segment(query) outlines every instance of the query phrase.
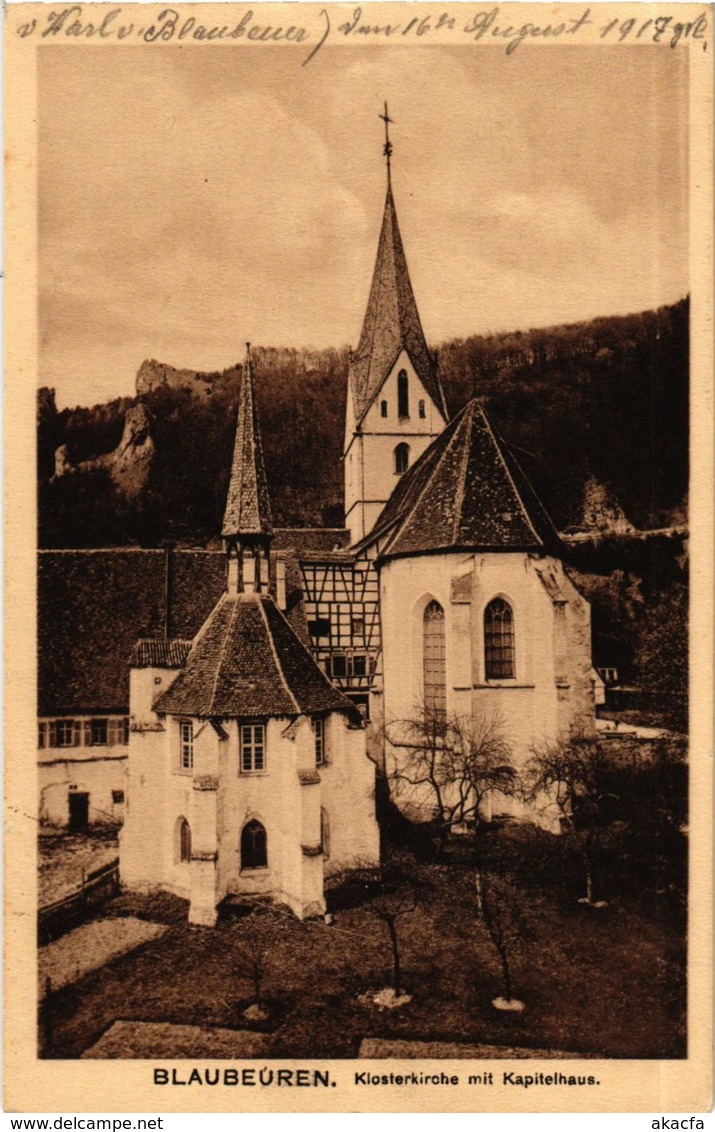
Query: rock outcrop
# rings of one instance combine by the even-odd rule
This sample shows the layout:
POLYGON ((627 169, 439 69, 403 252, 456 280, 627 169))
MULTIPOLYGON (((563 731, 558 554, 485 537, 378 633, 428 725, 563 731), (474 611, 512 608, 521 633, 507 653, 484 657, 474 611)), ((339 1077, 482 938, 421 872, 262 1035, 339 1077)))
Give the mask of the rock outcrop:
POLYGON ((609 492, 607 488, 593 477, 589 477, 584 487, 583 518, 583 527, 588 531, 597 531, 603 533, 624 535, 635 533, 636 529, 626 516, 620 504, 609 492))
POLYGON ((145 360, 139 368, 136 378, 136 393, 139 398, 161 389, 189 389, 193 395, 208 396, 212 391, 212 382, 209 375, 203 375, 191 370, 177 369, 169 365, 152 360, 145 360))
POLYGON ((151 432, 152 417, 145 405, 140 403, 128 410, 125 417, 123 433, 119 444, 115 451, 72 465, 67 445, 63 445, 56 450, 54 481, 66 475, 106 469, 120 492, 128 499, 134 499, 140 494, 146 483, 155 451, 155 447, 151 432))

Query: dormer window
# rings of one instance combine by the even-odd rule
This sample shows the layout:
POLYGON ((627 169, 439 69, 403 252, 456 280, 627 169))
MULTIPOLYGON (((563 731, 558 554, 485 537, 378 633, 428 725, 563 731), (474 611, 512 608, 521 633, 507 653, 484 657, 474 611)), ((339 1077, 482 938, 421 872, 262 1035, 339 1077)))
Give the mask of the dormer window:
POLYGON ((382 418, 387 418, 388 414, 388 404, 386 400, 382 400, 380 403, 380 413, 382 418))
POLYGON ((409 419, 409 385, 407 371, 401 370, 398 375, 397 381, 398 397, 398 417, 401 419, 409 419))

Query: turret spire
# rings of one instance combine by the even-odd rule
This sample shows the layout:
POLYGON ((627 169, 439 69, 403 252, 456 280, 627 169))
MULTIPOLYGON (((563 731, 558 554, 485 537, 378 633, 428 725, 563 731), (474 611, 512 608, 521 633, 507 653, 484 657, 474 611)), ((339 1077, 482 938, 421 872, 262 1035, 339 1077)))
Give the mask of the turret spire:
POLYGON ((231 561, 234 556, 238 563, 235 581, 239 591, 249 587, 258 591, 267 583, 268 556, 273 532, 271 510, 255 398, 253 363, 248 342, 241 383, 235 442, 229 487, 222 531, 229 562, 229 589, 233 588, 231 561), (251 570, 245 569, 244 551, 248 551, 248 558, 253 560, 251 570), (263 570, 259 561, 263 553, 263 570))

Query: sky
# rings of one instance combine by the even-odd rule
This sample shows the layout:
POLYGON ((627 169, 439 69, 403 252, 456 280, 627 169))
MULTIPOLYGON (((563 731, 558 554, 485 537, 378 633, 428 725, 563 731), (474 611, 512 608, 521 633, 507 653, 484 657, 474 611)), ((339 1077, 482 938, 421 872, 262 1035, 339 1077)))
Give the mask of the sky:
POLYGON ((201 371, 222 370, 242 358, 245 340, 260 346, 340 346, 357 344, 373 268, 385 194, 382 105, 387 99, 393 120, 393 189, 410 272, 427 340, 433 346, 454 337, 534 327, 647 309, 678 300, 688 292, 687 53, 655 47, 524 46, 510 56, 491 48, 373 46, 359 50, 325 46, 306 68, 301 47, 100 47, 51 45, 39 50, 39 384, 56 388, 58 406, 90 404, 133 393, 136 373, 144 358, 201 371))

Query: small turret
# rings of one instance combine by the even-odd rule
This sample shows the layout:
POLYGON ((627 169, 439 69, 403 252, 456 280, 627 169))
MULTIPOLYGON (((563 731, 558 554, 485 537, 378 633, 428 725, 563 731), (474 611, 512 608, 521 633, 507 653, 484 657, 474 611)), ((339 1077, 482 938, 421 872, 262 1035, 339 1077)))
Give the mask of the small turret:
POLYGON ((222 529, 227 558, 227 588, 229 593, 267 592, 268 588, 270 547, 273 535, 272 519, 256 404, 250 343, 247 343, 241 384, 235 443, 227 500, 222 529))

